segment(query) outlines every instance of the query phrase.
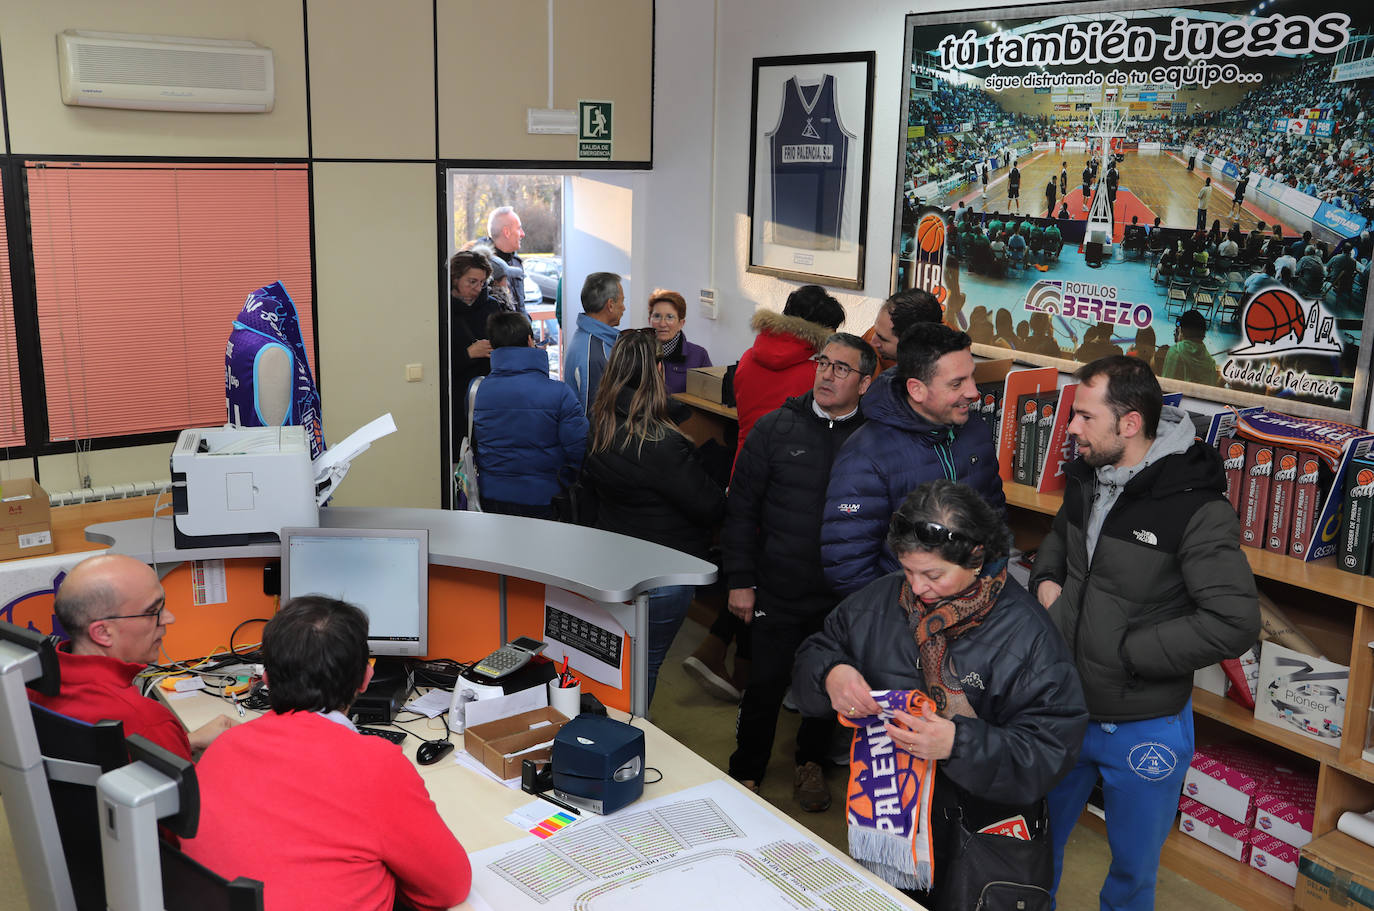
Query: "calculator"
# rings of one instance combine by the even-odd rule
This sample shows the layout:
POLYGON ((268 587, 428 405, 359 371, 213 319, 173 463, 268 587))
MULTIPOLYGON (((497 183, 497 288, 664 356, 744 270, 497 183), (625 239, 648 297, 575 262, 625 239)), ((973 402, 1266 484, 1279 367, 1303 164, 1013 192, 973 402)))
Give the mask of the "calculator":
POLYGON ((491 679, 500 679, 520 669, 547 646, 544 641, 526 637, 518 637, 481 660, 472 668, 475 672, 491 679))

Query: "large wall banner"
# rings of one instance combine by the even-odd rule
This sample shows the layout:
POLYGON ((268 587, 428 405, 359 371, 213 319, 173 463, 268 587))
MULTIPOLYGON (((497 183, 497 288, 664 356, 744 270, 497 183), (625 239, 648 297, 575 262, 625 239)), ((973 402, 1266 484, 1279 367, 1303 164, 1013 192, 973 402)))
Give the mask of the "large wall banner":
POLYGON ((1321 1, 1267 12, 1249 3, 1181 3, 1158 8, 1120 4, 1065 4, 1000 11, 995 22, 971 11, 907 16, 906 71, 930 75, 933 88, 918 95, 903 87, 898 223, 894 232, 894 288, 928 286, 935 274, 948 321, 971 333, 976 353, 1065 368, 1120 352, 1149 360, 1166 389, 1202 398, 1364 424, 1370 347, 1361 345, 1370 311, 1369 272, 1374 194, 1374 83, 1374 5, 1321 1), (917 225, 936 216, 945 221, 943 262, 931 269, 930 231, 918 238, 917 225))

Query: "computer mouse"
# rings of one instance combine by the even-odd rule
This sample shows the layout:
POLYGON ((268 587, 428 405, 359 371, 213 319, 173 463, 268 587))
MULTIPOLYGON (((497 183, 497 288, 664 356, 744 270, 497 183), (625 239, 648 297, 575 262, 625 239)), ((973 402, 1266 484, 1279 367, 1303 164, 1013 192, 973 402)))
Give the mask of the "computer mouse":
POLYGON ((417 748, 416 761, 422 765, 429 765, 438 761, 454 749, 454 743, 447 741, 426 741, 417 748))

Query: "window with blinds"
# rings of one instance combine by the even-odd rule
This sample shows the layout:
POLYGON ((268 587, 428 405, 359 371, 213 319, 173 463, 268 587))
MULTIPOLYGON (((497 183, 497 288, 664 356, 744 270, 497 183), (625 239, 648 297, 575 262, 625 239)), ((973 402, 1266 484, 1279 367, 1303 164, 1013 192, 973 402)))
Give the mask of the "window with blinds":
POLYGON ((130 435, 225 423, 225 343, 248 293, 279 279, 293 298, 314 369, 307 165, 303 164, 88 163, 27 161, 26 168, 36 300, 50 441, 130 435))
POLYGON ((9 189, 0 182, 0 446, 7 447, 24 445, 24 429, 12 287, 10 275, 9 247, 4 216, 4 193, 9 189))

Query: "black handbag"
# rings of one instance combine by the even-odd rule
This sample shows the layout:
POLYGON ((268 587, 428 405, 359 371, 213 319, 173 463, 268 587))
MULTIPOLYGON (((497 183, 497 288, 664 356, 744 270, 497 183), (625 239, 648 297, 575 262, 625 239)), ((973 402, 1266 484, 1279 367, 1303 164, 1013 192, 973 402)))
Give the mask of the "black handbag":
POLYGON ((1006 835, 979 833, 980 824, 957 806, 945 810, 948 824, 945 862, 936 871, 937 902, 935 911, 1048 911, 1052 908, 1053 856, 1048 830, 1048 815, 1043 800, 1039 806, 1038 818, 1026 820, 1032 838, 1027 840, 1006 835))
POLYGON ((557 521, 589 527, 594 526, 597 518, 597 501, 592 484, 580 472, 569 482, 560 481, 561 488, 551 501, 557 521))

